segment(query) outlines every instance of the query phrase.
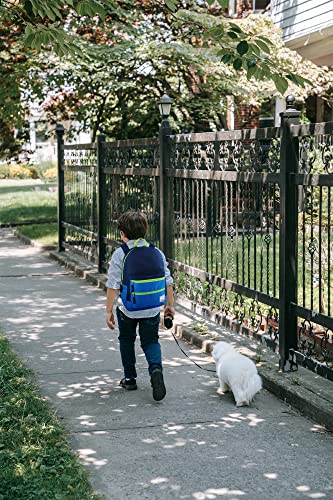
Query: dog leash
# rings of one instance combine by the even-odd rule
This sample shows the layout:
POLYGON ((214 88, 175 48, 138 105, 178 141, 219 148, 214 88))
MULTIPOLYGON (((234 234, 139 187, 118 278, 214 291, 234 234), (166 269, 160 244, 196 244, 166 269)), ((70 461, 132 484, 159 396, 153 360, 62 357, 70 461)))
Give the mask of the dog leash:
POLYGON ((183 350, 178 341, 178 340, 174 334, 174 333, 171 329, 171 332, 176 343, 183 354, 193 363, 199 368, 205 371, 211 372, 215 374, 216 377, 216 370, 212 370, 212 369, 205 368, 201 366, 188 356, 188 354, 183 350))

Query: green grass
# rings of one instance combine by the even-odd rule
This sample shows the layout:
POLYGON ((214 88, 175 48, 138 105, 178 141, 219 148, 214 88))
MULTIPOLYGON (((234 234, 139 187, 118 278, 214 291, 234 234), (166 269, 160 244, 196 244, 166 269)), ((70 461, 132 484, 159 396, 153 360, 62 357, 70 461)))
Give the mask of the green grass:
POLYGON ((56 220, 57 216, 57 199, 56 184, 45 184, 38 180, 0 180, 0 224, 4 224, 17 223, 31 221, 45 221, 56 220))
POLYGON ((56 246, 58 243, 58 223, 49 223, 47 224, 36 224, 24 226, 17 226, 17 232, 40 244, 44 246, 56 246))
MULTIPOLYGON (((273 296, 279 297, 279 235, 277 231, 275 246, 276 251, 275 262, 276 266, 275 281, 276 290, 274 294, 273 279, 274 268, 273 251, 273 239, 269 245, 267 254, 267 246, 259 232, 249 243, 245 237, 244 242, 244 262, 243 258, 243 242, 241 236, 232 244, 226 236, 219 238, 188 238, 184 240, 175 240, 175 260, 208 272, 226 277, 230 280, 243 284, 243 265, 244 267, 244 285, 250 288, 256 289, 273 296), (237 250, 238 252, 239 272, 237 281, 237 250), (256 268, 254 264, 254 258, 256 254, 256 268), (206 251, 208 255, 208 262, 206 262, 206 251), (267 288, 267 275, 269 278, 267 288), (221 254, 221 242, 223 250, 221 254)), ((333 262, 328 263, 322 256, 322 273, 323 281, 322 286, 312 287, 312 279, 309 255, 307 247, 310 240, 308 234, 305 247, 307 257, 304 275, 303 271, 302 234, 300 231, 298 244, 299 248, 298 257, 298 304, 320 312, 320 297, 327 312, 328 308, 328 273, 333 277, 333 262), (303 305, 303 280, 305 292, 305 301, 303 305), (313 292, 313 302, 311 305, 311 288, 313 292)), ((314 276, 319 274, 319 250, 315 254, 313 269, 314 276)), ((323 230, 322 239, 323 249, 327 249, 327 235, 323 230)), ((333 245, 331 241, 331 254, 333 254, 333 245)), ((331 288, 331 297, 333 294, 333 288, 331 288)))
POLYGON ((0 411, 0 482, 1 486, 0 499, 4 500, 37 498, 41 500, 57 499, 66 500, 74 499, 87 500, 97 500, 98 496, 93 494, 87 479, 87 474, 68 444, 66 434, 59 422, 39 393, 32 376, 31 372, 27 370, 11 349, 8 341, 0 334, 0 386, 1 390, 0 411))

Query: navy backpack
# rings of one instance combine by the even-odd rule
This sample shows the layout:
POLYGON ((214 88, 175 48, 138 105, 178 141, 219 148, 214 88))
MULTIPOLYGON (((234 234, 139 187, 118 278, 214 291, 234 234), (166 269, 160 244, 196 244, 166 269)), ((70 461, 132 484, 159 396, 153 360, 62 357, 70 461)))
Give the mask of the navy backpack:
POLYGON ((166 284, 164 262, 160 251, 151 243, 146 246, 137 246, 138 239, 135 243, 133 248, 129 249, 126 243, 121 246, 125 256, 123 261, 122 270, 121 298, 124 305, 127 310, 132 311, 144 310, 161 306, 165 303, 166 297, 166 284))

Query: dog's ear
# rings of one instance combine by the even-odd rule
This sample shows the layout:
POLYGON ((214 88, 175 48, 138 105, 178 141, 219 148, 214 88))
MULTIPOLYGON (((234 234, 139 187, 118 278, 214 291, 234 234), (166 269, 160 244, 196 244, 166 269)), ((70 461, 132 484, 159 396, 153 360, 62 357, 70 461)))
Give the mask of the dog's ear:
POLYGON ((217 342, 214 347, 212 353, 213 358, 214 360, 218 360, 221 356, 223 353, 223 342, 217 342))
POLYGON ((219 356, 218 349, 218 344, 215 344, 212 351, 212 356, 215 361, 219 356))
POLYGON ((213 354, 213 356, 214 360, 219 359, 223 356, 228 352, 233 351, 233 347, 227 342, 221 341, 217 343, 216 343, 214 347, 215 354, 213 354))

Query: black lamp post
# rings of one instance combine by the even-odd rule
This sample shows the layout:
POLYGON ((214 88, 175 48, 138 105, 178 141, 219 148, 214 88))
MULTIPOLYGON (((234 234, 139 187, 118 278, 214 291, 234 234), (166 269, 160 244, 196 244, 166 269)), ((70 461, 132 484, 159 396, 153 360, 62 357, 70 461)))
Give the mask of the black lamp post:
POLYGON ((160 195, 160 247, 168 258, 172 258, 172 250, 173 246, 172 242, 173 238, 169 236, 172 229, 173 213, 171 212, 170 193, 170 179, 167 175, 167 171, 170 167, 170 149, 169 138, 171 134, 171 130, 168 118, 170 114, 172 101, 170 97, 164 94, 159 101, 159 109, 162 119, 162 120, 159 132, 160 156, 160 182, 161 186, 160 195))

